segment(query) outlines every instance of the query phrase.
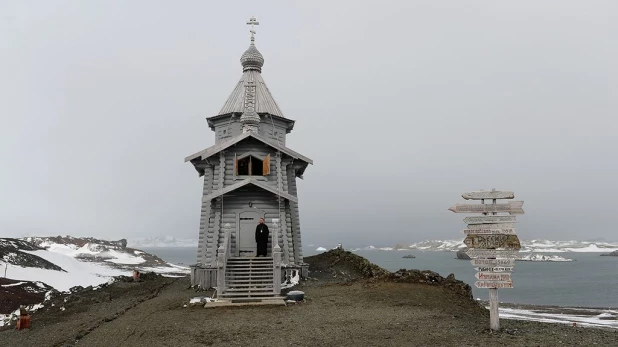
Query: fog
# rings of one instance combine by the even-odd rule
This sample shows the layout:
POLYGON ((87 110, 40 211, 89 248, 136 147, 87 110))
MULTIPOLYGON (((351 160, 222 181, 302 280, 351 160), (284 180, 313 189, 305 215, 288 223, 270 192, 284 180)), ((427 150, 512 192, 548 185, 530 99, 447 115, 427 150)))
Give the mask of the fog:
POLYGON ((406 1, 216 2, 194 1, 0 1, 0 236, 51 235, 95 236, 111 239, 167 235, 197 239, 203 181, 184 157, 214 144, 214 136, 204 118, 216 115, 242 74, 239 58, 249 44, 248 17, 257 16, 256 45, 266 60, 261 74, 286 117, 297 121, 286 146, 315 160, 298 182, 303 244, 390 245, 399 242, 461 238, 465 215, 447 211, 466 192, 483 189, 512 190, 527 213, 518 217, 518 234, 524 238, 617 240, 618 152, 618 2, 614 1, 406 1))

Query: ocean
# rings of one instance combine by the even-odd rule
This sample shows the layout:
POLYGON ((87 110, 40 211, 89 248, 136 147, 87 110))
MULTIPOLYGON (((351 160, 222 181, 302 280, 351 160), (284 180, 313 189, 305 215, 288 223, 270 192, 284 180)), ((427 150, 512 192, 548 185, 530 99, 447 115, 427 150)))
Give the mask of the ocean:
MULTIPOLYGON (((600 256, 600 253, 563 252, 554 254, 577 261, 567 262, 533 262, 517 261, 513 277, 514 289, 499 289, 499 302, 520 304, 561 306, 570 307, 618 308, 618 257, 600 256)), ((455 252, 425 251, 414 250, 405 251, 358 250, 353 253, 365 257, 370 261, 390 271, 395 271, 403 268, 435 271, 446 278, 452 272, 457 279, 468 283, 472 288, 475 299, 488 300, 488 289, 477 289, 474 285, 476 272, 468 260, 455 259, 455 252), (407 254, 413 254, 417 258, 401 258, 407 254)), ((196 249, 188 247, 162 247, 158 248, 144 248, 143 250, 156 255, 169 262, 181 265, 189 265, 195 263, 196 249)), ((308 256, 319 253, 312 249, 304 249, 304 255, 308 256)))

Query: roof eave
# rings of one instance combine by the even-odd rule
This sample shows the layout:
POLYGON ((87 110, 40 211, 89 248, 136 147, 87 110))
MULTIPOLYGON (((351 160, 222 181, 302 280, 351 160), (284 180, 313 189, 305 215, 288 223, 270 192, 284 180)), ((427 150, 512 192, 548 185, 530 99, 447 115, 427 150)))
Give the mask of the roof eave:
MULTIPOLYGON (((293 129, 296 121, 285 117, 269 114, 271 113, 257 113, 261 116, 267 116, 281 121, 287 124, 286 133, 290 133, 293 129)), ((215 116, 207 117, 206 120, 208 125, 213 132, 215 128, 214 120, 215 121, 222 118, 228 117, 232 115, 239 115, 242 113, 236 112, 231 112, 223 114, 219 114, 215 116)))

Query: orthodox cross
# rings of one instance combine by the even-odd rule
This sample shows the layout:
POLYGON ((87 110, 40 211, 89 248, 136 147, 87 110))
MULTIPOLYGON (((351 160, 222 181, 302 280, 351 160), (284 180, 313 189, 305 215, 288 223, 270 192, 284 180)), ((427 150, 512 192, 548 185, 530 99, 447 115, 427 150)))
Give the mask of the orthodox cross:
POLYGON ((250 25, 251 25, 251 31, 250 29, 251 37, 251 41, 254 42, 254 34, 256 33, 254 30, 254 25, 259 25, 259 23, 256 19, 255 17, 251 17, 247 23, 245 24, 250 25))

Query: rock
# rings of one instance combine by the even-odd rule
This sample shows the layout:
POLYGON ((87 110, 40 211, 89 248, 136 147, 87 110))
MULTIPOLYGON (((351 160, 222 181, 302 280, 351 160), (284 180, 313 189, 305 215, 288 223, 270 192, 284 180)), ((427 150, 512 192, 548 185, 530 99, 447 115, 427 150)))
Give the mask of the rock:
POLYGON ((468 247, 464 247, 462 248, 461 248, 457 251, 456 256, 457 259, 468 260, 472 259, 465 253, 468 249, 468 247))
POLYGON ((618 256, 618 250, 614 251, 609 253, 601 254, 601 256, 618 256))
POLYGON ((413 269, 411 270, 401 269, 396 272, 391 274, 389 279, 394 282, 415 283, 440 286, 445 287, 473 301, 472 291, 470 286, 464 282, 459 280, 456 280, 454 274, 450 274, 445 278, 435 272, 428 270, 417 270, 413 269))

